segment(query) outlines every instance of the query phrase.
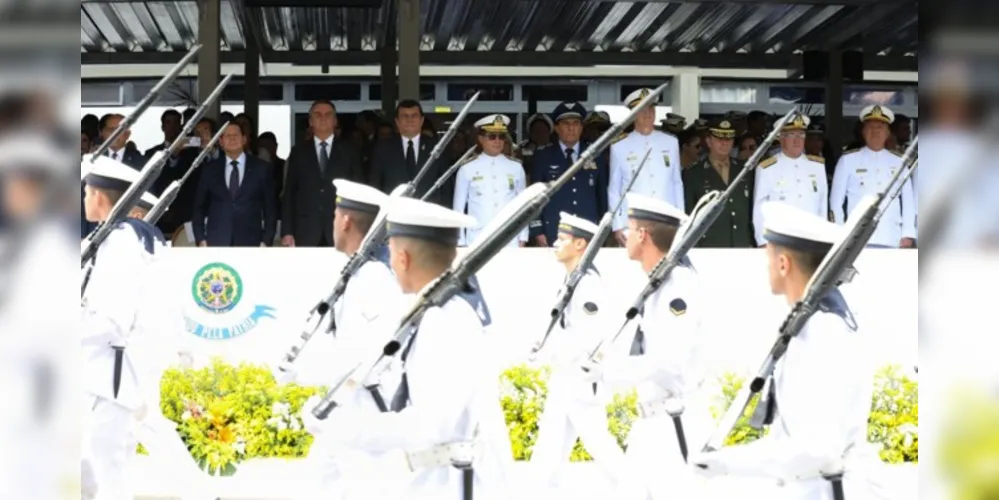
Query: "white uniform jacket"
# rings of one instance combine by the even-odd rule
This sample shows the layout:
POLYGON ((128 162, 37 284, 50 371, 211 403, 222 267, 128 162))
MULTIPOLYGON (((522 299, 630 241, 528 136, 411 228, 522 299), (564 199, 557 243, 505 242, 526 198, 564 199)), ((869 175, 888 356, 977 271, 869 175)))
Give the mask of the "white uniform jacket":
MULTIPOLYGON (((878 152, 865 147, 860 149, 846 152, 841 156, 836 168, 830 193, 830 208, 837 224, 845 224, 848 216, 863 196, 884 191, 902 165, 900 155, 886 148, 878 152)), ((900 195, 889 206, 868 243, 898 248, 902 238, 916 238, 916 206, 911 179, 903 185, 900 195)))
MULTIPOLYGON (((659 198, 682 210, 685 206, 683 185, 681 175, 682 171, 678 139, 670 134, 655 130, 646 136, 634 131, 616 140, 610 147, 608 198, 609 207, 616 207, 641 163, 646 151, 651 148, 649 159, 632 188, 631 192, 659 198)), ((622 205, 622 209, 614 216, 613 231, 623 230, 627 225, 627 201, 622 205)))
POLYGON ((824 164, 819 161, 819 157, 811 157, 804 155, 792 159, 780 153, 760 162, 756 171, 753 207, 753 220, 757 244, 762 245, 766 243, 763 237, 763 223, 760 208, 765 201, 779 201, 827 219, 829 215, 829 202, 827 177, 824 164))
MULTIPOLYGON (((504 207, 526 188, 526 174, 522 164, 503 155, 493 157, 480 153, 458 169, 454 193, 453 208, 457 212, 466 213, 476 219, 478 227, 462 230, 459 237, 459 246, 470 246, 482 231, 504 207)), ((507 247, 517 247, 519 242, 527 242, 529 229, 525 228, 517 237, 509 243, 507 247)))

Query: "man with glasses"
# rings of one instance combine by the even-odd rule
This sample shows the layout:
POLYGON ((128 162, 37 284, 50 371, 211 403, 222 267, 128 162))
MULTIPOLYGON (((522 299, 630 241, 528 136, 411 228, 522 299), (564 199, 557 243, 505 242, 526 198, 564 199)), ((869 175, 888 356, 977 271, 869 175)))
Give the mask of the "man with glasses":
MULTIPOLYGON (((481 119, 475 123, 481 153, 473 157, 459 168, 456 177, 453 205, 453 211, 470 214, 477 222, 474 226, 461 230, 458 246, 466 246, 473 244, 480 233, 500 212, 506 204, 513 200, 526 186, 526 175, 521 163, 503 154, 508 138, 508 127, 510 120, 506 115, 494 114, 481 119)), ((517 237, 509 243, 510 247, 525 246, 528 238, 528 228, 525 228, 517 237)))
MULTIPOLYGON (((691 213, 700 198, 710 191, 724 191, 739 174, 744 167, 744 162, 730 156, 734 141, 735 129, 728 120, 719 120, 710 124, 706 141, 708 156, 696 162, 688 169, 683 172, 684 197, 686 204, 686 212, 691 213)), ((711 225, 697 246, 720 248, 739 248, 754 247, 750 212, 753 183, 750 177, 737 189, 727 203, 728 209, 720 214, 719 219, 711 225)))
POLYGON ((829 190, 824 162, 821 157, 808 156, 804 154, 805 136, 811 120, 806 116, 798 113, 784 125, 780 135, 780 151, 759 163, 756 173, 753 201, 753 221, 757 246, 765 246, 766 242, 763 236, 763 226, 759 208, 765 201, 779 201, 824 218, 829 218, 829 190))

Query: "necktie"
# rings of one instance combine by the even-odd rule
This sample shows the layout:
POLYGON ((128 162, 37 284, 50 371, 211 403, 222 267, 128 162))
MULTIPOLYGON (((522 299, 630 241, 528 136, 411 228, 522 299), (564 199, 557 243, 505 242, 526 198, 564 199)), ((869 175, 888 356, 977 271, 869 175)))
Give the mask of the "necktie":
POLYGON ((570 165, 573 163, 573 155, 574 151, 573 148, 566 148, 565 152, 566 156, 567 159, 570 165))
POLYGON ((232 199, 235 200, 238 195, 239 191, 239 176, 238 161, 233 160, 231 163, 232 168, 229 177, 229 191, 232 199))
POLYGON ((329 154, 327 150, 327 142, 321 142, 320 144, 319 165, 322 173, 325 174, 329 160, 329 154))
POLYGON ((406 164, 407 172, 411 175, 415 175, 416 171, 416 159, 414 147, 412 139, 409 139, 406 151, 406 164))

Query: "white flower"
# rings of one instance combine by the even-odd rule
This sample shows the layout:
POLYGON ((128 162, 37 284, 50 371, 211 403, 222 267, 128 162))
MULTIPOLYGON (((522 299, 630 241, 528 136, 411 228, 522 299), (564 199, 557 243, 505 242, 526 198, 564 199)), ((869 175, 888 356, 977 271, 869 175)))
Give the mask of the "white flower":
POLYGON ((272 428, 276 428, 281 421, 282 420, 278 417, 272 417, 265 422, 267 426, 272 428))
POLYGON ((279 420, 277 423, 276 427, 278 431, 282 431, 286 429, 287 429, 287 423, 283 420, 279 420))
POLYGON ((184 420, 188 420, 192 418, 192 415, 190 411, 184 411, 181 416, 181 419, 184 420))
POLYGON ((272 405, 272 413, 276 415, 280 415, 284 416, 288 415, 291 406, 287 403, 281 402, 274 402, 272 405))
POLYGON ((300 420, 297 418, 293 418, 290 422, 290 427, 293 431, 297 431, 301 430, 302 426, 300 420))
POLYGON ((239 454, 245 454, 245 448, 246 444, 242 437, 238 437, 236 441, 233 445, 233 449, 239 454))

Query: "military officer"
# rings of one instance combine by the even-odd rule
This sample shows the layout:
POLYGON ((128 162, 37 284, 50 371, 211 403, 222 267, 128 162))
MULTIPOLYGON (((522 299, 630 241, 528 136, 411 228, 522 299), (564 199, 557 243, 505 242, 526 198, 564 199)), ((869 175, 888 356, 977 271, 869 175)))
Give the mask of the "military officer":
MULTIPOLYGON (((739 174, 744 167, 744 163, 729 155, 734 143, 735 129, 728 120, 716 120, 709 127, 707 138, 708 157, 700 160, 684 172, 683 184, 685 190, 686 212, 691 213, 700 198, 711 191, 724 191, 739 174)), ((751 207, 752 201, 753 178, 751 172, 727 202, 728 207, 708 229, 698 246, 703 247, 728 248, 740 248, 755 247, 753 236, 751 207)))
MULTIPOLYGON (((543 210, 540 218, 530 224, 530 235, 535 244, 542 247, 553 245, 557 238, 560 212, 567 211, 589 221, 598 221, 606 211, 608 170, 602 154, 595 160, 588 161, 582 168, 563 188, 556 192, 543 210)), ((556 107, 553 113, 558 141, 535 152, 531 176, 532 182, 548 182, 557 179, 576 161, 589 144, 580 142, 582 127, 581 119, 586 113, 582 105, 575 102, 563 102, 556 107)))
MULTIPOLYGON (((593 375, 592 379, 605 382, 611 390, 636 387, 641 417, 634 422, 628 438, 626 454, 629 464, 644 476, 649 485, 653 498, 669 498, 677 491, 684 491, 682 483, 689 478, 672 416, 682 410, 686 399, 700 383, 695 367, 695 355, 700 326, 702 293, 697 273, 685 258, 683 264, 674 269, 662 285, 646 300, 640 313, 639 327, 631 341, 630 356, 607 355, 599 364, 585 363, 583 368, 593 375)), ((628 232, 626 248, 629 259, 638 262, 645 273, 650 272, 669 250, 680 226, 687 220, 684 212, 661 199, 634 193, 628 193, 628 232)), ((690 423, 701 420, 698 415, 682 418, 688 432, 690 423)))
MULTIPOLYGON (((866 146, 859 149, 846 151, 842 154, 836 167, 830 194, 830 206, 835 222, 842 224, 846 222, 846 216, 864 196, 882 191, 890 182, 895 172, 902 168, 901 153, 885 148, 894 116, 892 111, 885 106, 873 105, 863 109, 859 117, 863 123, 862 134, 866 146)), ((884 214, 869 242, 869 247, 908 248, 914 246, 916 233, 916 208, 911 181, 903 186, 899 199, 894 200, 884 214)))
POLYGON ((761 161, 756 171, 753 201, 753 224, 755 231, 757 244, 762 247, 766 242, 763 237, 763 228, 759 207, 766 201, 781 201, 822 217, 828 217, 829 207, 828 189, 824 160, 820 157, 808 156, 804 154, 804 146, 806 131, 810 121, 808 117, 799 113, 787 121, 780 134, 780 152, 761 161))
POLYGON ((547 146, 551 141, 551 134, 554 127, 552 120, 549 116, 544 113, 536 113, 527 118, 526 123, 526 128, 528 137, 518 143, 517 148, 521 157, 528 168, 533 164, 533 158, 538 149, 547 146))
MULTIPOLYGON (((156 228, 138 219, 128 218, 111 232, 97 250, 84 278, 86 289, 83 299, 82 338, 85 408, 83 456, 88 458, 98 490, 96 499, 118 500, 132 497, 126 474, 126 467, 134 452, 131 430, 135 413, 144 407, 150 381, 147 367, 155 353, 148 335, 143 335, 150 318, 158 316, 151 303, 161 309, 154 285, 164 278, 157 275, 157 264, 166 253, 164 236, 156 228)), ((106 220, 113 207, 130 185, 139 179, 140 173, 122 163, 107 157, 97 157, 85 181, 85 218, 96 223, 106 220)))
MULTIPOLYGON (((459 239, 459 246, 472 245, 482 230, 496 215, 526 187, 526 175, 520 162, 503 155, 503 148, 509 138, 508 133, 509 118, 500 114, 494 114, 481 119, 475 123, 478 133, 478 142, 483 152, 473 157, 459 168, 456 177, 453 205, 454 211, 471 215, 477 221, 476 226, 463 229, 459 239)), ((526 227, 519 236, 510 242, 511 247, 526 246, 529 231, 526 227)))
POLYGON ((608 113, 604 111, 590 111, 586 116, 583 125, 583 140, 591 143, 597 140, 612 124, 608 113))
MULTIPOLYGON (((584 379, 576 368, 581 359, 589 353, 609 330, 606 326, 607 315, 604 290, 597 268, 591 267, 579 282, 561 320, 540 352, 541 359, 551 365, 552 373, 548 383, 548 393, 539 423, 538 439, 534 446, 530 462, 537 476, 550 484, 556 479, 556 473, 566 464, 577 439, 581 437, 584 445, 599 467, 613 480, 618 482, 617 490, 636 487, 625 463, 624 453, 614 437, 608 431, 606 411, 606 393, 584 379)), ((558 236, 554 243, 555 258, 566 268, 567 275, 577 268, 584 253, 598 229, 597 225, 585 219, 563 212, 558 227, 558 236)))
MULTIPOLYGON (((350 408, 337 408, 323 421, 316 420, 309 411, 319 399, 315 397, 306 403, 303 416, 307 429, 323 438, 371 452, 404 450, 410 470, 402 490, 393 495, 357 497, 369 500, 373 498, 403 498, 417 500, 462 499, 463 473, 452 465, 452 458, 472 458, 475 498, 487 498, 490 486, 497 492, 509 487, 501 478, 512 459, 481 438, 484 434, 509 436, 499 418, 502 429, 482 428, 492 421, 487 415, 501 412, 498 398, 479 399, 481 394, 495 394, 496 374, 489 365, 482 319, 473 304, 481 301, 481 296, 456 295, 442 305, 429 308, 414 327, 414 333, 405 341, 398 356, 403 368, 402 380, 391 401, 393 411, 373 414, 350 408)), ((451 266, 457 254, 456 249, 460 231, 477 225, 472 217, 429 203, 407 198, 391 200, 387 217, 391 267, 404 294, 419 294, 451 266)))
MULTIPOLYGON (((880 465, 877 453, 867 442, 867 430, 873 387, 874 366, 865 354, 869 348, 841 292, 835 288, 821 301, 817 312, 809 318, 801 332, 792 338, 784 356, 778 361, 759 405, 773 409, 766 419, 771 426, 767 435, 749 444, 725 447, 717 451, 692 456, 690 461, 700 473, 711 476, 725 475, 773 478, 784 484, 770 491, 751 493, 748 497, 794 500, 833 500, 832 486, 822 475, 845 471, 846 492, 878 485, 867 481, 877 478, 869 475, 851 485, 855 479, 880 465), (816 394, 822 394, 822 404, 816 404, 816 394), (843 369, 843 362, 849 363, 849 369, 843 369)), ((842 230, 815 213, 777 202, 768 202, 761 207, 772 294, 784 296, 790 309, 804 297, 810 279, 827 253, 842 237, 842 230)), ((880 498, 858 494, 856 498, 880 498)))
MULTIPOLYGON (((633 193, 656 197, 674 206, 685 207, 682 181, 679 142, 675 136, 654 129, 655 111, 653 106, 649 106, 637 114, 634 123, 634 130, 618 137, 610 147, 610 176, 608 190, 608 207, 615 207, 623 195, 647 150, 652 149, 649 159, 632 188, 633 193)), ((616 240, 623 246, 626 236, 624 231, 627 225, 627 208, 625 205, 614 219, 613 228, 616 240)), ((624 102, 628 108, 633 108, 651 93, 651 89, 640 89, 628 95, 624 102)))
POLYGON ((686 127, 686 119, 684 116, 672 113, 667 113, 666 117, 661 120, 663 131, 678 136, 683 132, 686 127))

